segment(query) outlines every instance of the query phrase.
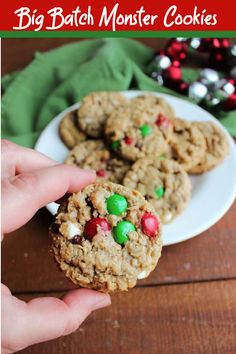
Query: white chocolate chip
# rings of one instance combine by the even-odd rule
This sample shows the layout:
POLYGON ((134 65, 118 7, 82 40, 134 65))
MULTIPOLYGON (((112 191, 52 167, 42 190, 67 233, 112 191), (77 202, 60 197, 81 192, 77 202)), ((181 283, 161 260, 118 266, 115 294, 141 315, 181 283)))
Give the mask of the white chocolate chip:
POLYGON ((66 239, 71 239, 76 235, 81 235, 82 232, 79 226, 74 223, 71 222, 71 221, 67 221, 63 223, 62 224, 60 227, 60 231, 64 237, 68 238, 66 239))
POLYGON ((146 278, 146 270, 142 271, 138 276, 138 279, 142 279, 146 278))
POLYGON ((92 119, 88 118, 86 118, 85 121, 87 123, 91 123, 92 121, 92 119))
POLYGON ((69 225, 68 232, 68 238, 71 239, 76 235, 80 235, 81 234, 81 230, 76 226, 73 223, 69 222, 67 223, 69 224, 68 227, 69 225))
POLYGON ((170 213, 167 213, 164 217, 165 222, 166 222, 170 221, 173 216, 173 214, 169 212, 170 213))

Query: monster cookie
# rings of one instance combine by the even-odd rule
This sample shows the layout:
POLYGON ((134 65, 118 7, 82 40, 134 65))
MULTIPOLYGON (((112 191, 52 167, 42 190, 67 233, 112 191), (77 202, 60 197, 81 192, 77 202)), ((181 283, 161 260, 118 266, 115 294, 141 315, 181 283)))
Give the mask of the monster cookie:
POLYGON ((163 98, 155 96, 151 94, 145 94, 136 97, 130 100, 130 104, 137 106, 143 105, 147 107, 151 110, 158 106, 159 108, 159 113, 169 118, 170 119, 175 117, 175 113, 171 105, 163 98))
POLYGON ((189 171, 201 161, 204 156, 206 149, 206 143, 203 135, 196 125, 188 121, 178 118, 174 118, 172 121, 174 130, 173 137, 170 142, 167 150, 165 154, 166 157, 175 160, 183 167, 185 171, 189 171))
POLYGON ((162 158, 146 157, 148 158, 137 160, 132 166, 130 171, 126 175, 123 181, 124 186, 135 189, 141 193, 154 207, 160 219, 163 223, 168 223, 173 221, 173 219, 183 211, 189 202, 191 194, 191 185, 190 180, 187 174, 179 164, 175 161, 162 158))
POLYGON ((84 98, 78 111, 78 123, 81 129, 89 136, 97 138, 103 136, 104 126, 106 120, 109 115, 115 107, 128 103, 126 99, 121 93, 117 92, 94 92, 84 98))
POLYGON ((86 135, 79 129, 77 121, 77 111, 73 111, 69 113, 61 120, 59 127, 59 133, 62 140, 69 149, 73 148, 74 146, 80 142, 84 141, 86 139, 86 135))
POLYGON ((138 279, 147 277, 156 265, 161 253, 162 244, 160 223, 152 205, 145 200, 139 192, 119 185, 108 182, 108 183, 98 183, 89 185, 79 192, 73 194, 60 205, 58 213, 49 231, 54 256, 61 270, 75 283, 83 287, 95 289, 103 292, 128 290, 128 288, 134 287, 138 279))
POLYGON ((229 144, 228 139, 226 135, 219 126, 210 121, 205 122, 195 122, 196 125, 200 130, 204 136, 206 143, 207 148, 204 156, 200 162, 192 168, 189 172, 192 173, 202 173, 207 171, 216 166, 222 162, 229 151, 229 144))
POLYGON ((120 183, 126 173, 130 167, 130 162, 120 159, 107 149, 104 144, 102 140, 89 140, 79 144, 72 149, 69 154, 65 161, 66 164, 73 165, 86 169, 91 169, 96 171, 97 177, 96 182, 101 182, 105 180, 110 181, 116 183, 120 183))
POLYGON ((134 161, 138 158, 141 158, 151 154, 157 156, 165 152, 168 146, 167 142, 172 136, 172 123, 168 118, 163 116, 160 112, 159 106, 154 107, 150 110, 147 105, 136 105, 130 104, 126 106, 115 108, 107 120, 105 130, 105 134, 110 145, 111 149, 115 151, 125 158, 134 161))

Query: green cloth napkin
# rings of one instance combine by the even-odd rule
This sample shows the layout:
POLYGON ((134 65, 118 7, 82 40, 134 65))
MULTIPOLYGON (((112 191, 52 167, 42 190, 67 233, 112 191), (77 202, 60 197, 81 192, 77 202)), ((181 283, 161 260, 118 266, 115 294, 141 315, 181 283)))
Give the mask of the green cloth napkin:
MULTIPOLYGON (((86 95, 93 91, 110 90, 122 91, 130 89, 147 90, 166 93, 188 99, 164 87, 160 86, 145 74, 148 64, 153 57, 154 51, 138 42, 130 39, 103 38, 105 39, 88 40, 72 43, 44 53, 36 53, 33 60, 25 69, 3 77, 2 86, 5 92, 2 98, 2 137, 24 146, 33 147, 42 130, 56 115, 71 105, 79 101, 86 95)), ((232 135, 236 135, 236 111, 229 112, 218 112, 217 116, 232 135)), ((190 77, 192 81, 196 76, 196 70, 186 70, 183 71, 183 77, 190 77)))

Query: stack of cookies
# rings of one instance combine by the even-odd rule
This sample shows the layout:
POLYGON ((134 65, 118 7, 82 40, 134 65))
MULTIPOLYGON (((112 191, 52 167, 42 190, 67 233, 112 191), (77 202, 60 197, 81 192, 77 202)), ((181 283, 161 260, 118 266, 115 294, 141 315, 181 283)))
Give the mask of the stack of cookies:
POLYGON ((176 117, 173 107, 164 99, 151 94, 141 95, 128 100, 119 92, 97 92, 89 95, 84 98, 78 110, 70 113, 62 119, 60 126, 60 135, 64 143, 71 149, 65 163, 83 168, 96 170, 97 178, 96 182, 108 181, 120 184, 138 191, 152 204, 163 223, 169 223, 186 208, 191 196, 191 183, 189 177, 191 173, 197 174, 205 172, 222 162, 229 150, 229 145, 227 137, 221 129, 211 121, 201 122, 192 122, 176 117))

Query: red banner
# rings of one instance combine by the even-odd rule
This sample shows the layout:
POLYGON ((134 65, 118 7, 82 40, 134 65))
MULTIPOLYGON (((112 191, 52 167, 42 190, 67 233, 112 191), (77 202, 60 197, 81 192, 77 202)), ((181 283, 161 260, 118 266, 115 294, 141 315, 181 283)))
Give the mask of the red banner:
POLYGON ((2 1, 0 16, 0 30, 5 31, 105 31, 202 31, 236 31, 235 16, 236 4, 232 9, 232 3, 222 3, 218 1, 206 0, 198 0, 194 2, 188 0, 168 1, 156 2, 151 3, 147 1, 114 1, 98 0, 93 2, 84 0, 81 2, 70 0, 65 1, 55 0, 45 2, 39 1, 18 1, 11 2, 7 1, 2 1))

